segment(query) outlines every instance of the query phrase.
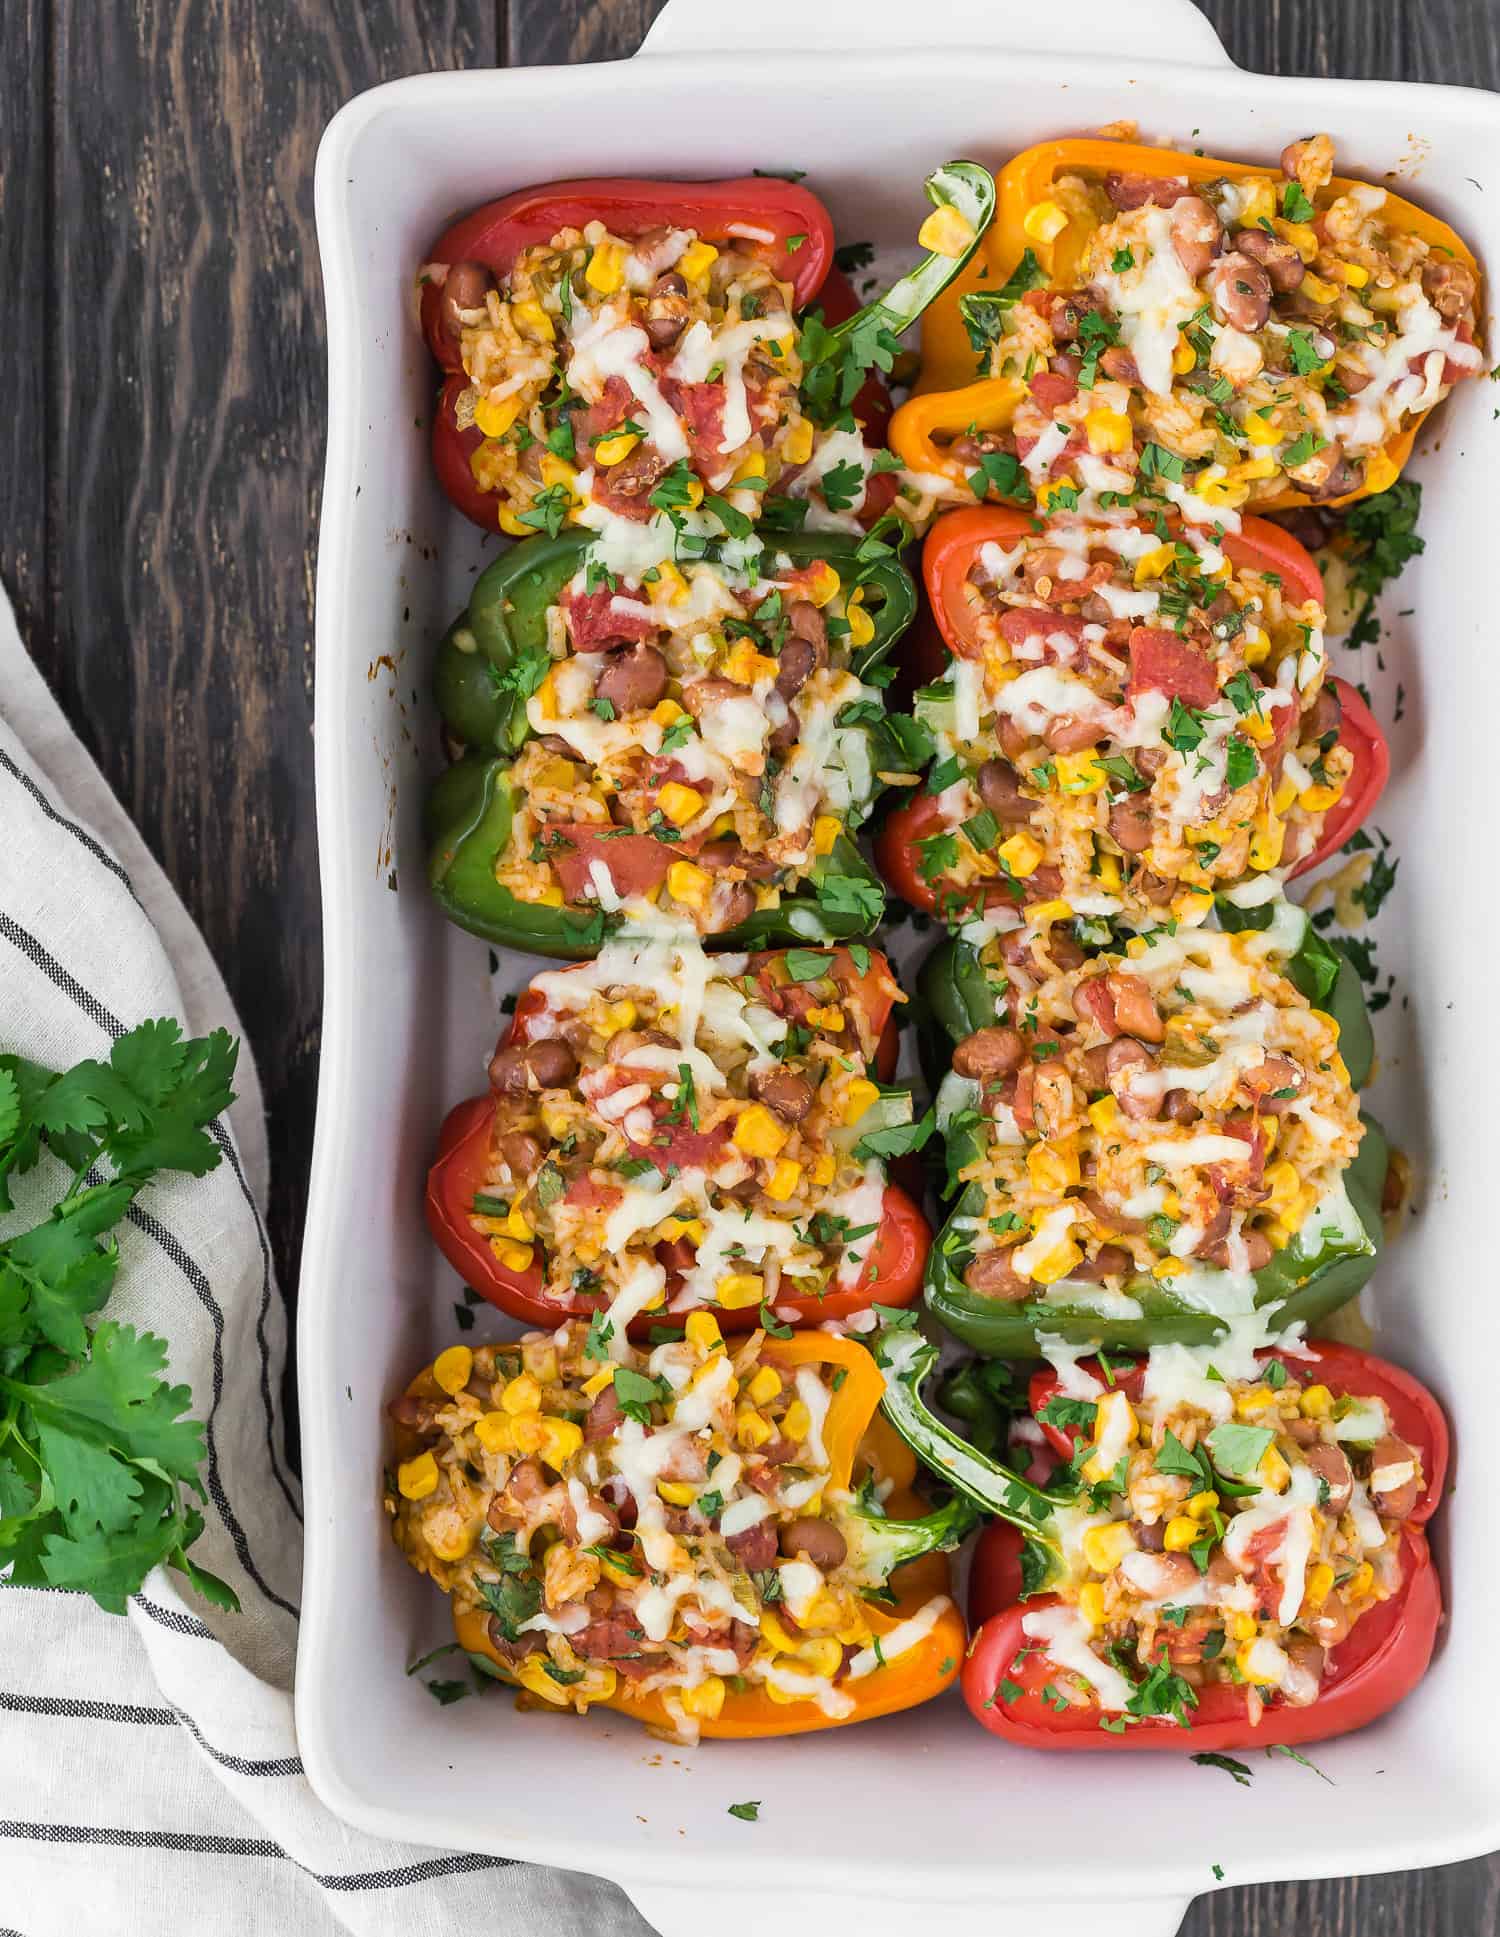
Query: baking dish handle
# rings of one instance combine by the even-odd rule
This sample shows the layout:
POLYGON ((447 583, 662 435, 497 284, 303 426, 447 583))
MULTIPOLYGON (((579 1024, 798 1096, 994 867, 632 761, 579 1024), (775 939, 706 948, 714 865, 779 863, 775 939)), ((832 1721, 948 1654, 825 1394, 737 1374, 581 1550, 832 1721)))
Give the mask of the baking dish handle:
POLYGON ((1204 66, 1228 65, 1228 58, 1210 22, 1190 0, 1071 0, 1066 13, 1066 44, 1060 43, 1058 16, 1030 0, 939 0, 915 12, 907 0, 755 0, 668 0, 638 50, 644 54, 761 51, 780 47, 803 51, 925 47, 1065 53, 1067 48, 1086 47, 1090 54, 1163 59, 1204 66))
MULTIPOLYGON (((1088 1906, 1077 1903, 1056 1907, 1021 1901, 1008 1906, 947 1906, 819 1894, 796 1896, 779 1889, 735 1894, 652 1884, 627 1886, 634 1906, 661 1937, 700 1937, 708 1929, 718 1937, 825 1937, 829 1931, 860 1931, 860 1937, 906 1937, 925 1924, 941 1928, 945 1937, 1017 1937, 1040 1928, 1077 1926, 1088 1906)), ((1109 1900, 1107 1918, 1110 1937, 1176 1937, 1190 1901, 1175 1899, 1133 1903, 1109 1900)))

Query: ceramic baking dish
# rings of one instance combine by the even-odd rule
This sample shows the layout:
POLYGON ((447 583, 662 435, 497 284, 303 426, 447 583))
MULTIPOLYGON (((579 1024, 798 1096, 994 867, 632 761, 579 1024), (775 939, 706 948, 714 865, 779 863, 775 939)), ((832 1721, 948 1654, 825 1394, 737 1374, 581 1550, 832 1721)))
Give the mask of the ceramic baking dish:
POLYGON ((1404 857, 1380 951, 1400 990, 1386 1012, 1378 1108, 1418 1161, 1422 1208, 1366 1299, 1380 1345, 1437 1387, 1457 1426, 1458 1483, 1436 1532, 1452 1616, 1430 1676, 1409 1703, 1365 1733, 1317 1752, 1332 1783, 1277 1757, 1247 1790, 1186 1761, 1053 1758, 1008 1749, 978 1729, 953 1699, 874 1725, 794 1741, 665 1749, 619 1718, 519 1716, 501 1696, 440 1709, 402 1665, 446 1635, 443 1603, 397 1556, 380 1513, 381 1407, 454 1331, 455 1281, 426 1239, 420 1184, 443 1111, 477 1086, 497 1026, 487 949, 444 924, 424 894, 419 802, 438 750, 425 692, 430 648, 470 583, 486 543, 444 504, 429 471, 424 427, 435 384, 409 301, 413 271, 450 215, 514 187, 584 173, 708 175, 803 167, 847 237, 905 244, 920 212, 915 187, 934 162, 966 154, 996 165, 1030 142, 1132 116, 1146 133, 1255 159, 1316 128, 1335 135, 1342 172, 1400 181, 1500 265, 1500 103, 1463 89, 1264 78, 1235 70, 1189 0, 1073 0, 1054 33, 1038 8, 987 0, 932 0, 918 11, 887 0, 673 0, 634 63, 433 75, 368 92, 337 115, 319 153, 316 202, 328 297, 331 410, 318 577, 316 753, 327 962, 322 1071, 299 1321, 307 1509, 305 1601, 296 1693, 302 1750, 315 1788, 337 1813, 370 1831, 586 1869, 618 1879, 667 1937, 711 1923, 725 1937, 909 1931, 915 1916, 967 1937, 1035 1926, 1039 1907, 1108 1900, 1113 1937, 1170 1937, 1188 1898, 1216 1884, 1436 1864, 1500 1844, 1500 1775, 1491 1635, 1500 1588, 1492 1477, 1500 1468, 1494 1169, 1500 1044, 1485 995, 1497 985, 1492 815, 1478 806, 1495 765, 1500 683, 1488 584, 1500 436, 1487 383, 1470 383, 1439 412, 1416 468, 1427 489, 1426 553, 1404 576, 1375 682, 1383 719, 1403 686, 1391 789, 1377 817, 1404 857), (749 1797, 764 1805, 755 1825, 726 1814, 749 1797))

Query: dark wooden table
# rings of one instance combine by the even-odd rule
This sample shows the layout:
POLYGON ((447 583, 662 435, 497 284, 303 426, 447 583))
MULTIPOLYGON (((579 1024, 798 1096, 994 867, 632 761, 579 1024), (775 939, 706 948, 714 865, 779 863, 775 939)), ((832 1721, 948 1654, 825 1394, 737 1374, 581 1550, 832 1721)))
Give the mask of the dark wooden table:
MULTIPOLYGON (((0 339, 0 568, 35 656, 204 930, 238 1003, 265 1082, 275 1174, 271 1219, 283 1286, 295 1287, 318 1058, 321 963, 311 755, 314 556, 323 448, 323 312, 312 213, 312 162, 322 127, 341 101, 374 83, 425 69, 606 59, 631 53, 659 7, 655 0, 203 0, 190 10, 164 0, 0 0, 0 281, 14 308, 0 339)), ((1500 84, 1500 11, 1492 0, 1199 0, 1238 63, 1262 71, 1500 84)), ((1417 1874, 1223 1892, 1193 1909, 1184 1937, 1478 1937, 1500 1929, 1500 1858, 1417 1874)))

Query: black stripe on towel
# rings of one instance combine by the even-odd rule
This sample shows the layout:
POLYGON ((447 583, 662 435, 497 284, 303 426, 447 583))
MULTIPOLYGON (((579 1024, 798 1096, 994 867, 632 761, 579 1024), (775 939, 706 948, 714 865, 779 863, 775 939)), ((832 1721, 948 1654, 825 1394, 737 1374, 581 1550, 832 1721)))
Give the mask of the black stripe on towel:
MULTIPOLYGON (((178 1832, 0 1820, 0 1837, 73 1846, 103 1846, 157 1849, 190 1853, 268 1858, 296 1862, 271 1840, 178 1832)), ((302 1864, 296 1864, 326 1890, 343 1892, 399 1888, 441 1877, 513 1867, 516 1860, 486 1855, 451 1854, 388 1870, 349 1875, 319 1873, 302 1864)))

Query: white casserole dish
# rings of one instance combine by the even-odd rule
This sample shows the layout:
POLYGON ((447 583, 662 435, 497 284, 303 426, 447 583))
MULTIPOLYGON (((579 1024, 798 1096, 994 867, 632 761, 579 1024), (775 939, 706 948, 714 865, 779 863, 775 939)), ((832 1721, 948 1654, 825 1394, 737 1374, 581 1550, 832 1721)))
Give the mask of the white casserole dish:
POLYGON ((873 1937, 940 1916, 944 1930, 998 1937, 1050 1908, 1107 1898, 1115 1937, 1169 1937, 1194 1893, 1227 1884, 1448 1862, 1500 1844, 1490 1627, 1500 1576, 1487 1476, 1500 1469, 1495 1272, 1487 1264, 1500 1050, 1485 1010, 1500 929, 1490 897, 1491 818, 1474 807, 1494 763, 1500 686, 1484 572, 1500 440, 1485 383, 1470 383, 1442 408, 1419 459, 1427 552, 1402 578, 1375 685, 1382 719, 1404 687, 1391 788, 1376 817, 1405 859, 1380 952, 1400 991, 1385 1015, 1377 1109, 1418 1163, 1422 1207, 1366 1296, 1379 1346, 1434 1384, 1456 1424, 1459 1483, 1435 1530, 1452 1617, 1429 1678, 1409 1703, 1363 1734, 1317 1751, 1334 1788, 1287 1760, 1266 1761, 1249 1790, 1183 1760, 1037 1757, 986 1736, 952 1698, 896 1719, 800 1740, 665 1750, 621 1719, 518 1716, 502 1698, 439 1709, 403 1664, 448 1634, 445 1605, 394 1551, 381 1515, 382 1407, 454 1332, 455 1281, 426 1238, 420 1192, 437 1125, 449 1105, 478 1088, 497 1023, 484 945, 446 926, 425 896, 419 808, 438 739, 426 698, 430 649, 469 586, 487 543, 445 504, 429 471, 425 427, 436 383, 410 308, 412 274, 448 217, 514 187, 590 172, 708 176, 798 165, 831 205, 842 237, 908 242, 923 173, 955 154, 997 165, 1030 142, 1133 116, 1147 138, 1198 140, 1215 155, 1265 159, 1314 127, 1335 135, 1341 173, 1401 177, 1493 266, 1500 263, 1500 181, 1476 181, 1500 149, 1500 103, 1482 93, 1411 85, 1270 79, 1235 70, 1190 0, 1072 0, 1065 50, 1018 0, 941 0, 914 17, 894 0, 672 0, 635 64, 423 76, 372 91, 336 116, 319 152, 316 199, 330 316, 330 429, 318 575, 316 750, 326 969, 321 1088, 298 1322, 308 1530, 297 1704, 302 1753, 315 1788, 340 1816, 375 1832, 596 1871, 618 1880, 668 1937, 709 1919, 727 1937, 861 1928, 873 1937), (764 1802, 753 1827, 726 1814, 746 1797, 764 1802), (775 1888, 745 1890, 747 1855, 775 1888), (1150 1796, 1149 1810, 1122 1799, 1122 1779, 1150 1796))

